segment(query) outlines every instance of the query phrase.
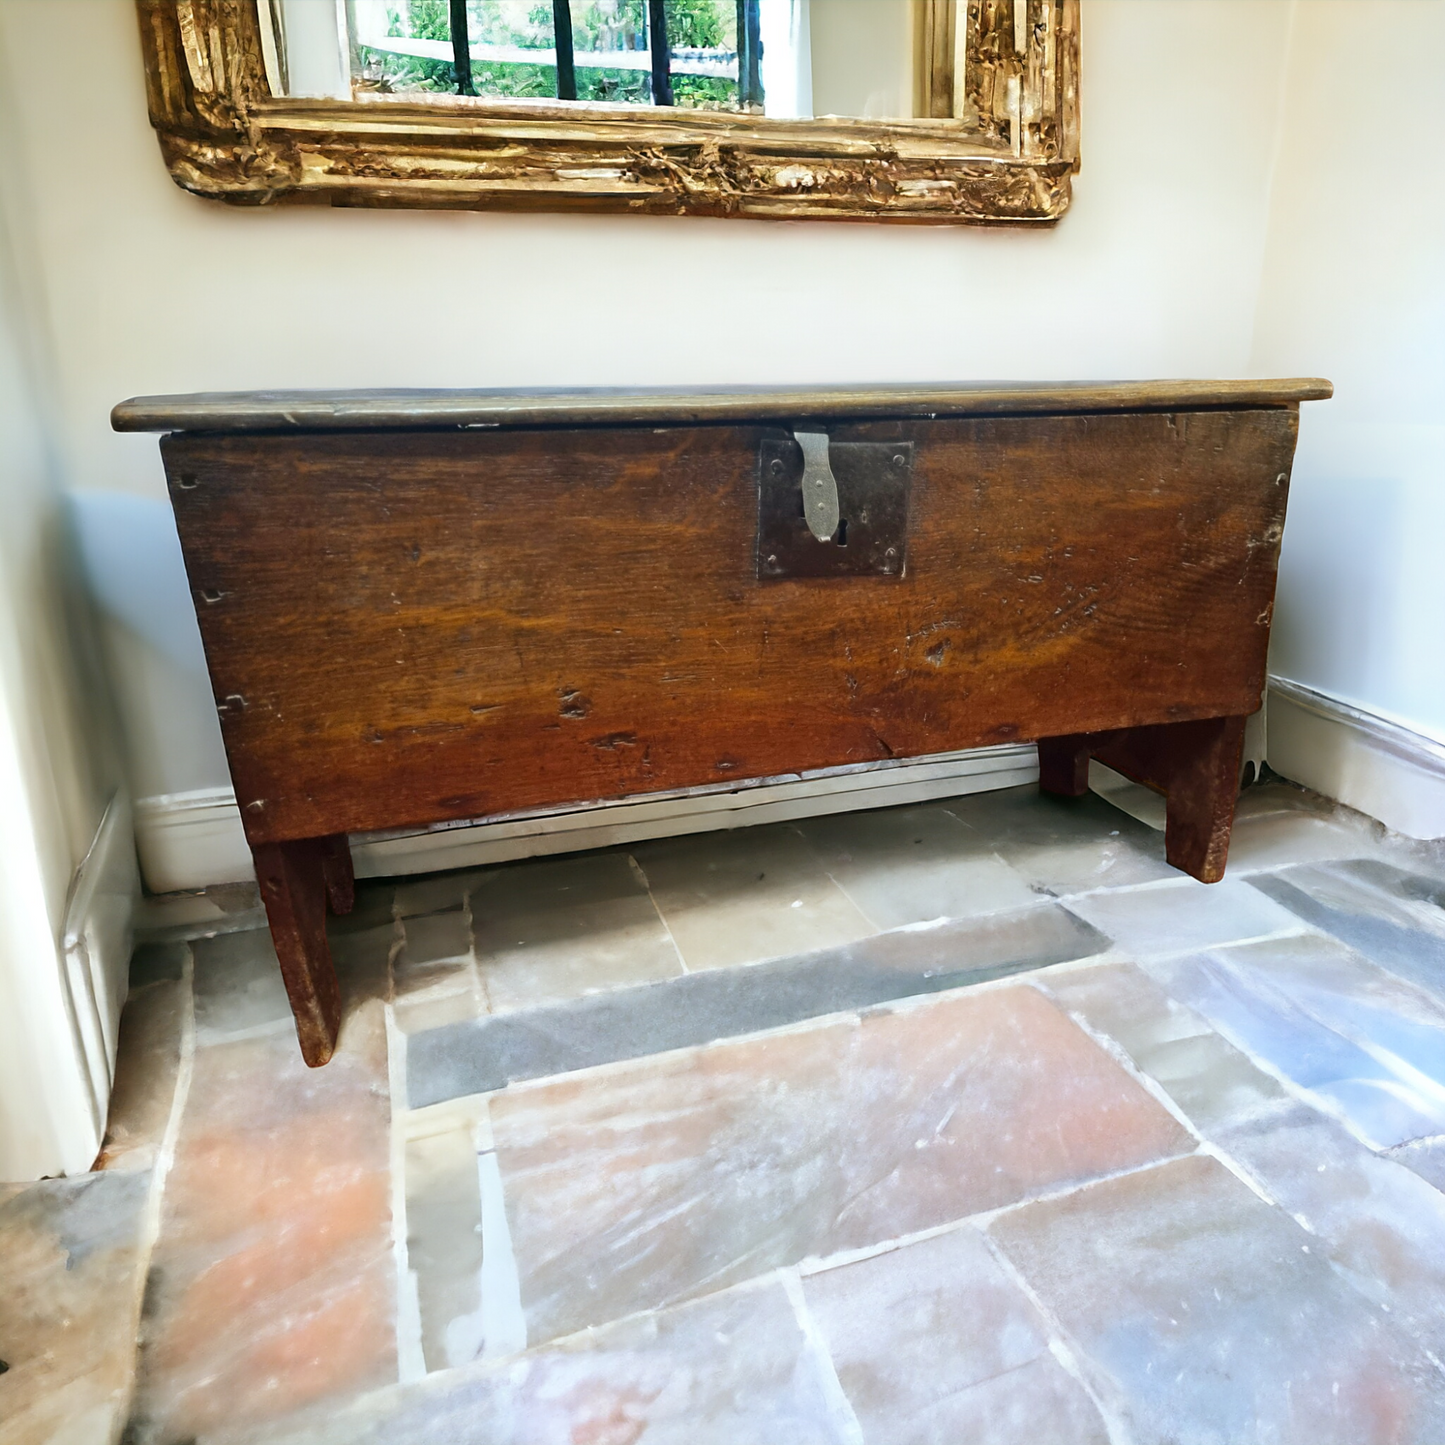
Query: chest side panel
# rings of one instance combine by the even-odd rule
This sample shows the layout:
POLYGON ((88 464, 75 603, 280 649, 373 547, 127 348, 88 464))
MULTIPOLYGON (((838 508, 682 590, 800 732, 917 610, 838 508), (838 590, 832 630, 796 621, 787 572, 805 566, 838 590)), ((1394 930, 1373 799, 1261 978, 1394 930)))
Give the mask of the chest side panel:
POLYGON ((750 427, 167 438, 162 448, 238 797, 253 840, 379 829, 1088 730, 1254 711, 1259 701, 1295 423, 1292 409, 831 425, 834 441, 908 439, 915 443, 906 576, 756 580, 758 444, 782 429, 750 427))

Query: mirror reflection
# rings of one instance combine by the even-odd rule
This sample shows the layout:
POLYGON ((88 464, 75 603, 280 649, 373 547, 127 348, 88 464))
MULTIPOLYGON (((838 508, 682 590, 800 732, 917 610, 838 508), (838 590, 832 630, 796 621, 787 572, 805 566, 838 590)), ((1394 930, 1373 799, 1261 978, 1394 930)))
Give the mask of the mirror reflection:
POLYGON ((939 97, 938 70, 941 29, 952 43, 953 0, 488 0, 262 0, 263 41, 274 93, 341 98, 476 96, 492 102, 574 102, 580 105, 701 109, 783 118, 838 116, 880 119, 953 116, 952 93, 939 97))

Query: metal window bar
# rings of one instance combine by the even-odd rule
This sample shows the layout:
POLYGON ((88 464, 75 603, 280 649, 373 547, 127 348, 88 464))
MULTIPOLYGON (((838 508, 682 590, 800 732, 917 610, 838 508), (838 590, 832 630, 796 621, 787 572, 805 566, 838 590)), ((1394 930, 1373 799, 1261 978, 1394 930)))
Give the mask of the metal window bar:
POLYGON ((472 76, 467 8, 466 0, 449 0, 449 23, 455 78, 458 94, 472 96, 476 94, 472 76))
POLYGON ((573 31, 569 0, 553 0, 554 41, 556 65, 556 93, 559 100, 577 100, 577 93, 573 31))
POLYGON ((743 111, 761 110, 764 103, 764 95, 761 72, 760 0, 736 0, 736 15, 738 58, 738 106, 743 111))
POLYGON ((661 106, 672 106, 674 102, 671 83, 671 59, 667 25, 665 0, 648 0, 647 15, 648 38, 651 57, 651 85, 653 104, 661 106))

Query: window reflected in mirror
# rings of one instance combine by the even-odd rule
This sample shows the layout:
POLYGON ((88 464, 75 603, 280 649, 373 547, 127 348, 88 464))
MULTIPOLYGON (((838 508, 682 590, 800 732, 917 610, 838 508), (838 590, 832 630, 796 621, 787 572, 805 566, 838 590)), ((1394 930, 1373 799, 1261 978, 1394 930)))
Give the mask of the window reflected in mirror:
POLYGON ((474 96, 486 101, 708 110, 788 119, 829 116, 890 120, 918 117, 977 119, 954 111, 953 84, 954 0, 559 0, 264 0, 260 7, 269 80, 277 95, 358 99, 474 96))

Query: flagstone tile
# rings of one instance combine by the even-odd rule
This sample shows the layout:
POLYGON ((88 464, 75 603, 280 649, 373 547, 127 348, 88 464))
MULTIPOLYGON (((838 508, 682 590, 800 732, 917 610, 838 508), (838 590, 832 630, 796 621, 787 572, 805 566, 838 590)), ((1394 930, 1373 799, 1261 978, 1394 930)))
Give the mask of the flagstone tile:
POLYGON ((198 1049, 147 1287, 140 1378, 129 1445, 161 1445, 245 1428, 264 1436, 268 1422, 313 1401, 339 1398, 396 1379, 395 1292, 388 1166, 390 1112, 381 1004, 371 1001, 346 1017, 337 1054, 324 1069, 307 1069, 288 1029, 198 1049))
POLYGON ((177 981, 182 978, 185 965, 190 955, 190 946, 185 940, 161 943, 139 943, 133 952, 129 969, 129 989, 134 992, 158 982, 177 981))
POLYGON ((1016 987, 957 994, 821 1025, 683 1051, 583 1075, 514 1087, 492 1098, 491 1119, 530 1339, 539 1342, 642 1309, 661 1307, 803 1259, 882 1242, 1060 1186, 1192 1148, 1195 1141, 1128 1073, 1035 989, 1016 987))
POLYGON ((437 1026, 419 1030, 420 1009, 398 1000, 396 1018, 408 1033, 408 1089, 413 1106, 423 1106, 521 1081, 764 1030, 913 995, 934 993, 1104 951, 1109 941, 1059 905, 1041 901, 1023 910, 929 927, 895 930, 838 948, 732 969, 716 969, 555 1006, 474 1020, 469 1012, 449 1017, 450 999, 430 1003, 437 1026))
MULTIPOLYGON (((1410 1139, 1445 1132, 1445 1098, 1430 1082, 1422 1082, 1409 1068, 1329 1026, 1313 1008, 1305 1008, 1290 988, 1290 967, 1278 968, 1279 960, 1296 960, 1306 951, 1342 947, 1319 934, 1301 938, 1273 940, 1150 964, 1148 969, 1175 996, 1201 1012, 1231 1042, 1265 1064, 1274 1073, 1311 1092, 1327 1111, 1342 1117, 1360 1138, 1375 1148, 1387 1148, 1410 1139)), ((1404 1028, 1413 1046, 1434 1030, 1404 1028)))
POLYGON ((682 975, 682 962, 638 872, 625 853, 597 853, 490 870, 473 888, 471 906, 478 964, 493 1013, 555 1003, 603 991, 682 975))
POLYGON ((191 944, 194 962, 193 982, 196 1037, 200 1045, 238 1033, 289 1021, 292 1016, 269 930, 254 928, 196 940, 191 944))
MULTIPOLYGON (((426 1034, 446 1029, 453 1025, 470 1023, 485 1016, 489 1010, 478 980, 466 972, 436 988, 419 990, 397 996, 393 1004, 395 1021, 401 1032, 409 1036, 426 1034)), ((462 1092, 476 1092, 465 1088, 462 1092)), ((443 1097, 456 1097, 449 1093, 443 1097)))
POLYGON ((857 1426, 837 1392, 826 1363, 804 1334, 783 1285, 770 1279, 665 1311, 624 1320, 500 1363, 444 1372, 421 1382, 364 1397, 345 1409, 268 1439, 278 1445, 576 1445, 857 1445, 857 1426))
POLYGON ((1185 1117, 1204 1134, 1227 1123, 1243 1121, 1286 1097, 1282 1086, 1212 1029, 1203 1017, 1167 994, 1153 979, 1133 964, 1103 964, 1053 975, 1042 986, 1060 1005, 1123 1047, 1137 1067, 1160 1085, 1185 1117))
POLYGON ((405 1148, 405 1179, 408 1267, 417 1279, 424 1359, 429 1371, 468 1363, 480 1355, 483 1342, 481 1306, 482 1220, 477 1153, 477 1120, 463 1111, 432 1119, 414 1112, 410 1117, 405 1148))
POLYGON ((804 1279, 804 1296, 868 1445, 919 1445, 933 1441, 1008 1442, 1031 1445, 1042 1438, 1105 1444, 1108 1432, 1086 1393, 1052 1356, 1046 1324, 1015 1282, 1003 1270, 976 1229, 968 1226, 804 1279))
POLYGON ((1218 1131, 1216 1141, 1229 1156, 1244 1166, 1275 1200, 1322 1240, 1322 1250, 1359 1292, 1381 1306, 1440 1358, 1445 1352, 1445 1196, 1403 1165, 1369 1151, 1332 1120, 1295 1101, 1282 1101, 1275 1108, 1244 1123, 1218 1131))
POLYGON ((1296 784, 1281 780, 1256 783, 1241 790, 1236 804, 1235 820, 1286 812, 1312 814, 1323 817, 1331 817, 1340 811, 1338 804, 1333 801, 1296 784))
POLYGON ((948 809, 973 830, 979 844, 996 853, 1034 888, 1058 896, 1138 884, 1180 876, 1164 859, 1162 835, 1094 794, 1073 799, 1044 794, 1033 785, 952 799, 948 809))
POLYGON ((1253 886, 1296 914, 1303 921, 1334 936, 1393 973, 1445 998, 1445 885, 1377 860, 1361 860, 1330 865, 1293 867, 1250 879, 1253 886))
POLYGON ((473 944, 469 918, 462 909, 443 912, 409 916, 401 920, 401 937, 392 955, 391 968, 394 995, 401 996, 422 989, 432 989, 440 985, 465 986, 464 981, 473 969, 473 944))
POLYGON ((1228 950, 1221 955, 1233 970, 1259 973, 1313 1017, 1342 1036, 1397 1061, 1396 1070, 1407 1080, 1413 1073, 1434 1085, 1445 1100, 1445 1001, 1393 975, 1331 937, 1309 934, 1243 950, 1228 950))
POLYGON ((1212 885, 1201 884, 1192 879, 1179 877, 1176 882, 1093 894, 1069 900, 1068 907, 1113 939, 1117 948, 1141 961, 1301 928, 1300 919, 1241 880, 1227 879, 1212 885))
POLYGON ((1297 810, 1236 818, 1230 841, 1227 870, 1234 876, 1291 865, 1330 860, 1342 860, 1377 856, 1383 851, 1368 828, 1361 823, 1351 824, 1339 816, 1324 817, 1297 810))
POLYGON ((458 911, 464 908, 471 891, 485 876, 486 869, 464 869, 413 877, 394 881, 392 891, 392 910, 395 917, 403 920, 417 916, 458 911))
POLYGON ((888 929, 944 918, 959 918, 1019 908, 1036 901, 1034 890, 1002 860, 979 850, 978 834, 940 804, 817 817, 795 825, 812 846, 832 877, 877 928, 888 929))
POLYGON ((802 837, 792 828, 764 826, 648 842, 633 849, 656 905, 689 972, 755 962, 854 941, 879 931, 834 882, 802 837))
POLYGON ((1388 1157, 1408 1168, 1438 1190, 1445 1191, 1445 1135, 1411 1141, 1388 1151, 1388 1157))
POLYGON ((1194 1155, 997 1216, 988 1231, 1064 1329, 1096 1394, 1136 1443, 1272 1441, 1279 1445, 1361 1445, 1445 1438, 1445 1378, 1421 1349, 1333 1270, 1317 1240, 1261 1199, 1216 1159, 1194 1155))
POLYGON ((126 1170, 149 1169, 155 1162, 172 1110, 180 1066, 183 1034, 190 1003, 189 992, 180 980, 165 980, 131 993, 121 1014, 115 1075, 109 1106, 107 1127, 97 1168, 126 1170))
POLYGON ((0 1350, 9 1369, 0 1377, 0 1445, 83 1445, 115 1439, 125 1419, 133 1374, 135 1327, 145 1269, 143 1220, 152 1179, 148 1171, 90 1174, 0 1190, 0 1350))

